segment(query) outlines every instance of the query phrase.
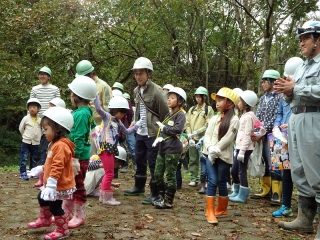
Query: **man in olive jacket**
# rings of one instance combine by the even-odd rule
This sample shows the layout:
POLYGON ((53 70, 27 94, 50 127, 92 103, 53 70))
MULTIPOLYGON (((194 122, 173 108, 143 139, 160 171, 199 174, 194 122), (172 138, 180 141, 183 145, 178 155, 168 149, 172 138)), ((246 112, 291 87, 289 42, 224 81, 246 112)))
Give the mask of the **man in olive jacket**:
POLYGON ((167 104, 166 97, 163 93, 162 88, 151 81, 151 78, 153 70, 153 66, 150 60, 144 57, 141 57, 136 60, 132 69, 134 72, 134 76, 138 84, 138 85, 134 90, 134 98, 136 110, 135 113, 135 121, 141 120, 142 126, 137 130, 136 137, 135 153, 137 169, 135 175, 135 185, 132 189, 123 191, 126 196, 131 196, 144 195, 145 190, 144 188, 147 177, 147 165, 149 165, 151 175, 150 184, 149 182, 151 192, 148 197, 142 200, 142 204, 150 204, 158 197, 158 192, 154 176, 155 164, 158 151, 158 146, 152 148, 152 145, 156 138, 159 128, 156 122, 158 121, 162 122, 169 111, 167 104))

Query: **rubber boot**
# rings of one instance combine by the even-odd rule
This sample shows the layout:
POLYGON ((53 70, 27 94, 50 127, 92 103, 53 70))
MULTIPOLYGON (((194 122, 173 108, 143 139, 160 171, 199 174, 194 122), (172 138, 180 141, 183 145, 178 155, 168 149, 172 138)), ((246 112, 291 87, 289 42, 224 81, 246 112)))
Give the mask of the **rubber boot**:
POLYGON ((118 178, 119 166, 118 168, 114 168, 114 179, 117 179, 118 178))
POLYGON ((150 193, 147 197, 142 200, 142 204, 144 204, 149 205, 153 203, 153 201, 157 199, 158 197, 159 199, 159 194, 156 182, 155 180, 151 179, 149 184, 150 188, 150 193))
POLYGON ((242 186, 240 186, 239 194, 237 196, 233 197, 229 197, 230 201, 242 203, 246 203, 247 201, 248 196, 250 191, 250 188, 242 186))
POLYGON ((152 205, 155 206, 155 204, 159 204, 159 203, 164 201, 165 195, 165 186, 157 186, 158 190, 158 196, 154 201, 153 199, 152 205))
POLYGON ((51 220, 52 215, 50 211, 49 206, 40 206, 40 214, 37 220, 33 222, 31 222, 27 224, 28 228, 36 229, 37 228, 46 227, 50 227, 52 223, 51 220))
POLYGON ((236 197, 239 193, 240 188, 240 184, 233 184, 234 189, 232 193, 228 195, 229 198, 234 197, 236 197))
POLYGON ((70 217, 65 214, 62 216, 55 216, 55 221, 56 227, 54 231, 46 235, 45 235, 44 239, 49 240, 53 240, 62 239, 67 237, 71 234, 70 233, 68 226, 68 220, 66 220, 70 217))
POLYGON ((206 199, 206 218, 208 222, 208 223, 217 224, 218 222, 217 217, 216 219, 214 208, 215 210, 215 201, 216 197, 211 196, 207 196, 206 199))
POLYGON ((127 196, 143 196, 145 191, 145 185, 147 177, 146 176, 136 175, 134 176, 135 180, 135 184, 133 188, 129 190, 124 190, 124 195, 127 196))
POLYGON ((200 184, 201 184, 200 190, 197 192, 200 194, 205 194, 206 192, 205 185, 206 184, 201 182, 200 184))
POLYGON ((229 200, 228 196, 222 197, 222 196, 220 197, 219 195, 218 200, 218 204, 215 209, 215 216, 218 217, 224 216, 228 215, 227 208, 228 204, 228 200, 229 200))
POLYGON ((164 197, 164 201, 162 201, 159 203, 157 202, 156 201, 154 206, 158 209, 171 209, 173 206, 174 197, 176 190, 174 189, 166 189, 165 195, 164 197))
POLYGON ((85 203, 77 204, 79 203, 74 203, 74 215, 72 219, 68 222, 68 227, 71 228, 76 228, 85 223, 85 203))
POLYGON ((278 225, 281 228, 291 231, 299 231, 305 233, 313 233, 314 231, 313 226, 313 222, 317 209, 317 202, 316 202, 314 197, 309 197, 299 196, 298 205, 298 214, 296 219, 291 222, 279 222, 278 225))
POLYGON ((272 180, 272 192, 271 205, 276 205, 281 206, 282 204, 281 200, 282 190, 282 181, 276 180, 272 180))
POLYGON ((37 187, 41 187, 43 184, 43 179, 44 173, 41 173, 39 176, 38 181, 32 186, 37 187))
POLYGON ((113 198, 113 191, 107 191, 101 190, 102 198, 102 204, 108 204, 106 205, 116 206, 121 204, 121 202, 115 200, 117 199, 113 198))
POLYGON ((271 190, 271 176, 265 176, 261 178, 262 192, 258 194, 254 194, 250 196, 251 198, 256 199, 267 198, 272 197, 268 194, 271 190))
POLYGON ((73 200, 63 200, 63 202, 62 207, 65 213, 70 219, 67 220, 71 220, 71 219, 73 216, 74 204, 73 200))
MULTIPOLYGON (((319 222, 317 230, 317 233, 314 240, 320 240, 320 222, 319 222)), ((320 219, 320 210, 319 212, 320 207, 320 203, 316 204, 318 205, 318 219, 320 219)))

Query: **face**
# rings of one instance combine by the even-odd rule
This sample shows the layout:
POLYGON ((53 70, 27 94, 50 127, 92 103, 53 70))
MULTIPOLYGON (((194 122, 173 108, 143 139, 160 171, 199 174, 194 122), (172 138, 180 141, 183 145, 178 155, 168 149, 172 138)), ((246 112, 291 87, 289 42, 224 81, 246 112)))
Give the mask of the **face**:
POLYGON ((216 107, 219 112, 224 112, 224 111, 226 107, 226 102, 224 97, 216 96, 216 101, 215 99, 216 103, 216 107))
POLYGON ((164 88, 163 89, 163 93, 167 94, 169 90, 164 88))
POLYGON ((176 94, 173 94, 171 92, 168 96, 167 103, 168 107, 172 109, 178 106, 178 99, 176 94))
POLYGON ((243 111, 244 107, 243 101, 241 99, 239 100, 237 105, 239 110, 242 111, 243 111))
POLYGON ((149 77, 150 77, 146 70, 147 69, 137 69, 135 70, 134 71, 134 76, 139 86, 145 86, 147 81, 148 81, 149 77))
POLYGON ((261 85, 264 92, 270 92, 272 89, 272 87, 270 83, 268 83, 270 82, 266 80, 262 80, 261 85))
POLYGON ((114 168, 117 168, 121 166, 122 160, 120 160, 116 158, 115 159, 114 164, 114 168))
POLYGON ((75 100, 75 95, 72 91, 70 95, 70 100, 72 104, 72 106, 76 106, 75 102, 74 98, 75 100))
POLYGON ((300 45, 300 49, 302 54, 307 57, 310 56, 311 53, 313 49, 314 45, 313 40, 312 42, 311 34, 304 34, 299 37, 300 45))
POLYGON ((203 103, 202 98, 200 94, 196 94, 195 97, 197 104, 202 105, 203 103))
POLYGON ((49 126, 45 121, 42 126, 43 130, 43 134, 44 134, 48 142, 50 142, 54 139, 55 135, 55 133, 52 128, 53 127, 49 126))
POLYGON ((49 75, 43 72, 39 72, 39 75, 38 76, 41 84, 44 85, 48 84, 48 83, 50 79, 49 75))
POLYGON ((119 111, 115 113, 114 117, 118 120, 122 119, 124 116, 126 114, 119 111))
POLYGON ((31 116, 36 116, 39 111, 40 110, 38 106, 34 105, 29 105, 28 110, 31 116))

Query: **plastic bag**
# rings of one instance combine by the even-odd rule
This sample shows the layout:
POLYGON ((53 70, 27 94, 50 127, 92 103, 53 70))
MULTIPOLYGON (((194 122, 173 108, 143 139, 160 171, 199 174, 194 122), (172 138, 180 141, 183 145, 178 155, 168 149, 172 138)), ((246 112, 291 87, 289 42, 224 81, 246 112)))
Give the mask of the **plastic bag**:
POLYGON ((263 141, 260 141, 255 143, 255 148, 251 154, 249 159, 248 166, 248 174, 253 177, 263 177, 265 173, 265 162, 262 156, 263 141))

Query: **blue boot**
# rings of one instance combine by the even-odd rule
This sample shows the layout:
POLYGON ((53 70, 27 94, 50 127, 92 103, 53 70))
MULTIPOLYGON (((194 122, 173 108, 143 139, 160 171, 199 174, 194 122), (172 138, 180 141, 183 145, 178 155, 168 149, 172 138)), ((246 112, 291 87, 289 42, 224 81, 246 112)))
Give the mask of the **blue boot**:
POLYGON ((230 198, 231 197, 235 197, 239 194, 240 184, 233 184, 234 188, 233 192, 227 196, 230 198))
POLYGON ((229 197, 230 201, 244 203, 246 203, 250 190, 248 187, 246 187, 240 186, 239 194, 235 197, 229 197))

